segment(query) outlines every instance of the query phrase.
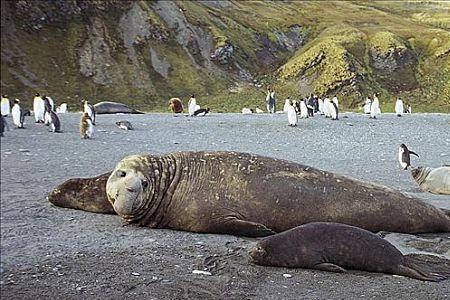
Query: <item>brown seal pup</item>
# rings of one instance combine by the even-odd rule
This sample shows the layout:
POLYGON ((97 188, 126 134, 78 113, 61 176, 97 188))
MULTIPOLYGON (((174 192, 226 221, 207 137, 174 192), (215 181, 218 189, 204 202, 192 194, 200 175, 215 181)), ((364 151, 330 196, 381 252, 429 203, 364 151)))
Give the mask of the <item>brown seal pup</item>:
POLYGON ((422 167, 414 168, 410 171, 412 176, 419 186, 423 191, 428 192, 435 194, 439 194, 450 195, 450 166, 441 166, 443 167, 436 168, 422 167))
POLYGON ((61 207, 72 208, 78 209, 91 212, 115 214, 115 211, 109 202, 105 202, 106 188, 106 183, 111 173, 109 172, 93 178, 76 178, 68 180, 56 188, 48 195, 47 199, 52 203, 61 207), (78 201, 72 201, 75 197, 78 201))
POLYGON ((249 252, 250 261, 259 265, 295 268, 306 268, 334 272, 347 272, 344 268, 400 275, 426 281, 437 281, 446 280, 445 276, 434 273, 418 265, 415 259, 405 256, 394 246, 379 236, 363 229, 343 224, 323 222, 312 222, 260 240, 249 252))
MULTIPOLYGON (((104 202, 110 201, 116 212, 127 222, 154 228, 167 228, 197 232, 221 233, 248 236, 263 236, 286 230, 308 222, 323 221, 343 223, 360 227, 373 232, 384 231, 412 233, 435 232, 450 232, 450 218, 440 210, 415 198, 380 185, 363 182, 349 177, 332 173, 284 160, 238 152, 180 152, 166 155, 140 155, 126 157, 118 164, 107 181, 104 202)), ((79 208, 78 201, 90 201, 82 198, 84 194, 65 189, 65 193, 71 194, 72 207, 79 208)), ((53 204, 60 205, 56 199, 53 204)))
POLYGON ((182 113, 183 111, 183 106, 181 100, 178 98, 171 98, 169 101, 169 107, 172 111, 174 113, 182 113))

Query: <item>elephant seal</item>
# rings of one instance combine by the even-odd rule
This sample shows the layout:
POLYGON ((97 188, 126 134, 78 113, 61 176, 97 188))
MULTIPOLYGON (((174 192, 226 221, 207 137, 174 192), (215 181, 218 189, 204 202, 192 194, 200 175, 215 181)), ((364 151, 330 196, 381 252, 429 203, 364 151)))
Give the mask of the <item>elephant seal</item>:
POLYGON ((131 108, 124 104, 115 102, 111 102, 103 101, 105 102, 100 102, 94 105, 95 113, 98 114, 114 114, 118 113, 131 114, 144 114, 144 113, 131 108))
POLYGON ((414 179, 422 190, 428 192, 435 194, 441 194, 450 195, 450 166, 444 166, 436 168, 420 167, 411 169, 411 174, 414 179))
MULTIPOLYGON (((264 236, 283 231, 309 222, 324 221, 343 223, 363 228, 372 232, 385 231, 411 233, 436 232, 450 232, 450 218, 440 210, 415 198, 380 185, 363 182, 349 177, 332 173, 284 160, 244 153, 232 152, 179 152, 165 155, 137 155, 127 157, 120 161, 106 183, 106 193, 103 197, 105 203, 109 200, 114 209, 126 222, 153 228, 166 228, 196 232, 230 234, 248 236, 264 236)), ((69 193, 73 208, 81 206, 77 202, 86 202, 90 199, 81 199, 86 192, 81 191, 79 197, 76 191, 65 189, 57 198, 48 198, 54 205, 59 205, 59 197, 69 193)), ((98 185, 104 185, 104 181, 98 181, 98 185)))
POLYGON ((76 178, 68 180, 56 188, 48 195, 47 199, 54 204, 61 207, 78 209, 90 212, 100 213, 115 214, 115 211, 109 202, 105 202, 106 188, 106 182, 110 175, 110 172, 91 178, 76 178), (77 202, 72 200, 77 199, 77 202))
POLYGON ((343 224, 323 222, 312 222, 260 240, 249 252, 250 261, 259 265, 295 268, 306 268, 334 272, 347 272, 344 268, 400 275, 426 281, 439 281, 446 280, 445 276, 431 272, 424 267, 418 266, 415 259, 405 256, 394 246, 387 241, 375 234, 363 229, 343 224))

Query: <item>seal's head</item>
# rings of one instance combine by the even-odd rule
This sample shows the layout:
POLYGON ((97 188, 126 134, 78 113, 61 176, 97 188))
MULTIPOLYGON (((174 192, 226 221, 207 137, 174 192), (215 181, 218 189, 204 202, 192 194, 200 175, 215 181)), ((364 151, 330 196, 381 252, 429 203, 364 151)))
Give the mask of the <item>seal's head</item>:
POLYGON ((262 265, 266 261, 266 257, 268 256, 266 251, 261 243, 258 242, 255 246, 250 249, 249 254, 249 258, 251 262, 257 264, 262 265))
POLYGON ((124 158, 116 167, 108 179, 106 186, 107 195, 109 200, 117 214, 118 214, 128 222, 132 222, 140 218, 146 209, 153 193, 153 182, 145 171, 148 167, 144 163, 145 159, 141 156, 135 155, 124 158))

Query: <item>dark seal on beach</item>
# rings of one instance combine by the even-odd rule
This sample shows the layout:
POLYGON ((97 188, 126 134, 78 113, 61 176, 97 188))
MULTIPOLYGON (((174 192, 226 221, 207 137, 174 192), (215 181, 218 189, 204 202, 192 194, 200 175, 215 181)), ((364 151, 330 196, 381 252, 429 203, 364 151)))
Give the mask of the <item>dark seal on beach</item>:
POLYGON ((124 104, 115 102, 110 102, 104 101, 106 102, 100 102, 94 105, 95 113, 98 114, 114 114, 118 113, 131 114, 143 114, 143 112, 138 111, 132 108, 131 108, 124 104))
POLYGON ((432 272, 425 266, 421 266, 412 258, 404 256, 397 248, 379 236, 366 230, 344 224, 321 222, 315 222, 300 226, 278 234, 262 239, 249 251, 250 261, 259 265, 295 268, 306 268, 334 272, 347 272, 344 268, 400 275, 426 281, 441 281, 447 277, 432 272))
MULTIPOLYGON (((196 232, 221 233, 248 236, 264 236, 290 229, 305 223, 321 221, 343 223, 363 228, 373 232, 383 231, 414 233, 450 231, 450 218, 440 210, 415 198, 383 186, 369 183, 284 160, 237 152, 181 152, 165 155, 137 155, 124 158, 116 167, 107 181, 97 181, 99 192, 106 182, 106 192, 103 197, 102 209, 109 200, 115 212, 127 222, 154 228, 166 228, 196 232)), ((74 185, 69 188, 57 187, 58 195, 49 197, 50 202, 60 206, 60 197, 65 197, 65 207, 80 208, 78 202, 89 203, 88 192, 83 192, 84 180, 79 180, 80 186, 74 185)))

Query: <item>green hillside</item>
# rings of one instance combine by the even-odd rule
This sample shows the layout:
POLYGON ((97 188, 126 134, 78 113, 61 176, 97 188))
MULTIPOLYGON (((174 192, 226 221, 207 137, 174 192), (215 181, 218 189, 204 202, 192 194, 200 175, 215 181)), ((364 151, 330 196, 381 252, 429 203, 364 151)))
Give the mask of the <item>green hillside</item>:
POLYGON ((93 102, 106 101, 120 101, 145 111, 167 111, 167 102, 172 97, 181 97, 186 105, 189 94, 196 93, 199 104, 210 107, 214 111, 239 111, 245 106, 263 108, 267 86, 275 87, 280 101, 288 96, 295 98, 315 93, 321 96, 337 94, 345 109, 358 109, 365 96, 380 91, 382 111, 392 111, 395 98, 400 96, 410 101, 415 111, 450 112, 450 3, 427 1, 328 1, 139 1, 97 0, 88 2, 79 0, 39 1, 19 1, 1 2, 1 91, 21 100, 30 107, 33 94, 37 91, 52 96, 58 103, 67 102, 73 110, 81 108, 80 99, 85 98, 93 102))

